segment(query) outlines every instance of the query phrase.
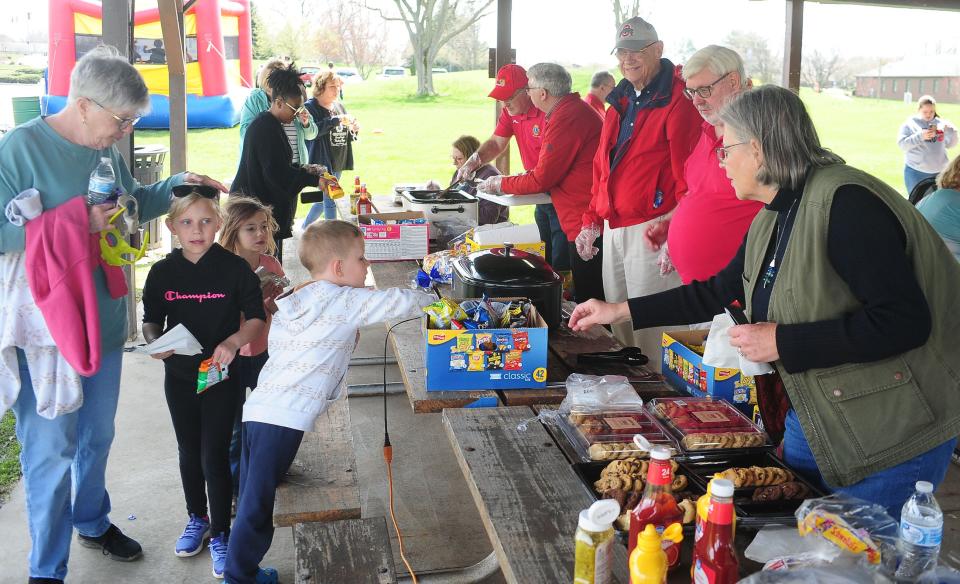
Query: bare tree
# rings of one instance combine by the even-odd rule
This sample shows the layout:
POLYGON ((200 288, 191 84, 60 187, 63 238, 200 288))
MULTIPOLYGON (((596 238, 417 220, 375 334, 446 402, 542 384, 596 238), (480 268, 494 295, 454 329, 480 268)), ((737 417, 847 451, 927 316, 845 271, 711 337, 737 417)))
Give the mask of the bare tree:
POLYGON ((640 10, 641 0, 612 0, 615 19, 615 27, 619 30, 620 25, 632 17, 640 15, 640 10))
POLYGON ((317 51, 327 61, 343 61, 355 67, 363 78, 367 78, 375 66, 383 63, 387 50, 387 29, 383 22, 375 22, 368 11, 354 1, 346 0, 330 0, 326 10, 327 17, 323 26, 319 27, 314 38, 317 51))
POLYGON ((804 57, 801 69, 802 78, 808 83, 818 90, 825 88, 829 85, 831 79, 839 70, 842 64, 841 56, 835 52, 828 54, 822 53, 818 50, 815 50, 811 53, 806 53, 804 57))
POLYGON ((779 79, 782 66, 780 56, 769 48, 766 38, 753 32, 735 30, 729 33, 723 43, 739 53, 744 62, 747 75, 764 83, 771 83, 779 79))
POLYGON ((402 22, 407 30, 412 48, 412 60, 417 76, 418 96, 436 95, 433 85, 432 68, 439 50, 452 39, 486 15, 485 11, 491 6, 494 0, 393 0, 399 15, 386 14, 381 8, 368 6, 371 10, 377 11, 384 20, 402 22))
POLYGON ((451 40, 440 54, 441 61, 445 56, 450 62, 455 63, 465 70, 475 70, 480 69, 486 65, 485 53, 488 45, 480 39, 478 23, 474 23, 459 35, 451 40))

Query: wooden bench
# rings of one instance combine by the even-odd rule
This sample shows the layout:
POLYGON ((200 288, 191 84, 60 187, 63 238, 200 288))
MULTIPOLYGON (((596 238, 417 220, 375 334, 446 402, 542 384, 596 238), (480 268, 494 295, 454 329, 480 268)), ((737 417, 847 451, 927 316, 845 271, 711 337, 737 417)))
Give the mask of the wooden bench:
POLYGON ((387 525, 384 517, 369 518, 323 523, 299 523, 294 526, 296 569, 296 583, 301 584, 339 583, 364 584, 392 584, 397 582, 390 542, 387 532, 387 525))
POLYGON ((350 421, 348 399, 341 399, 333 403, 327 411, 318 418, 313 431, 305 433, 301 446, 284 482, 278 486, 273 519, 274 527, 291 527, 297 523, 330 521, 361 518, 360 499, 350 421))
POLYGON ((305 583, 338 582, 385 584, 397 582, 386 523, 384 517, 362 518, 349 412, 349 400, 342 399, 333 403, 327 411, 318 418, 313 431, 305 433, 301 446, 284 482, 278 486, 273 519, 274 527, 293 527, 296 562, 296 581, 305 583))

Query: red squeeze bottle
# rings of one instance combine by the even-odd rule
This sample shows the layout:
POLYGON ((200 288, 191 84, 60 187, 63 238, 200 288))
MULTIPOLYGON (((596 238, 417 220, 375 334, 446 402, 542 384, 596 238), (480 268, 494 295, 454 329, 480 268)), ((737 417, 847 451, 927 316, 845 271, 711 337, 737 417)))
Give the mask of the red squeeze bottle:
MULTIPOLYGON (((654 446, 650 451, 650 461, 644 493, 640 503, 631 511, 628 552, 628 558, 637 544, 638 534, 643 531, 648 524, 653 524, 658 533, 663 533, 664 529, 674 523, 682 523, 683 512, 679 507, 672 493, 671 486, 673 475, 670 460, 670 451, 664 446, 654 446)), ((666 538, 663 543, 667 559, 668 569, 673 569, 678 565, 680 557, 680 546, 666 538)))
POLYGON ((734 514, 733 505, 734 484, 730 481, 723 479, 714 479, 707 520, 703 527, 703 534, 695 545, 693 559, 693 584, 735 584, 739 579, 739 563, 733 546, 734 532, 732 526, 734 514))

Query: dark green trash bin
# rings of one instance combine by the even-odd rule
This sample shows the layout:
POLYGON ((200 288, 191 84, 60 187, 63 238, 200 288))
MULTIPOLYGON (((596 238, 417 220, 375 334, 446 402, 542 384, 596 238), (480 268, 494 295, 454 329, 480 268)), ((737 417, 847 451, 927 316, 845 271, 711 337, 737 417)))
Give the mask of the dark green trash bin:
POLYGON ((20 125, 41 115, 40 104, 40 98, 37 96, 28 96, 24 97, 12 97, 14 120, 15 125, 20 125))

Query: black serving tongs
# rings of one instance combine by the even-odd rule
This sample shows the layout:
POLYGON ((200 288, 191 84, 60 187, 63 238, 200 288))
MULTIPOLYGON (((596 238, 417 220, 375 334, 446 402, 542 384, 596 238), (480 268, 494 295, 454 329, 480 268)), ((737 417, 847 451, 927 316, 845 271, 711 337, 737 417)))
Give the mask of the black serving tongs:
POLYGON ((577 364, 586 364, 620 363, 632 366, 641 366, 647 364, 649 361, 648 357, 642 354, 641 349, 637 347, 626 347, 616 351, 585 353, 581 353, 577 354, 577 364))

